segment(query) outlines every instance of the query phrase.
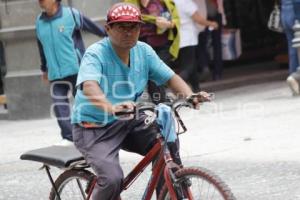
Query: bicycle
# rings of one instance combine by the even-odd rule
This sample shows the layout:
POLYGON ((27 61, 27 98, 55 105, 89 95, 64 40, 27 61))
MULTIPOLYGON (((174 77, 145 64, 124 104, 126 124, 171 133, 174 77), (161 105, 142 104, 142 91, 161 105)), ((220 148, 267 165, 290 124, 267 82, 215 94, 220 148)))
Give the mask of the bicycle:
MULTIPOLYGON (((158 132, 156 142, 152 148, 124 179, 123 184, 122 191, 127 190, 132 184, 143 172, 148 165, 153 162, 152 172, 142 198, 144 200, 150 200, 153 194, 161 176, 164 176, 164 184, 158 196, 157 200, 174 200, 178 199, 201 200, 206 200, 210 199, 215 200, 235 200, 235 197, 229 188, 220 178, 210 171, 201 167, 187 167, 179 166, 173 162, 170 152, 166 143, 168 136, 165 138, 158 132)), ((76 199, 89 200, 96 182, 96 175, 90 170, 88 165, 80 153, 76 150, 74 146, 53 146, 34 150, 22 154, 20 158, 23 160, 28 160, 42 162, 52 186, 49 197, 50 200, 61 200, 76 199), (64 170, 54 182, 50 172, 50 166, 58 167, 64 170)), ((188 131, 181 119, 178 111, 180 108, 190 106, 190 99, 187 101, 176 102, 171 104, 175 118, 179 126, 183 130, 177 130, 178 135, 188 131)), ((139 112, 145 112, 150 111, 157 116, 157 111, 153 105, 146 104, 141 106, 134 111, 120 113, 117 115, 127 115, 139 112)), ((150 117, 153 119, 153 115, 150 117)))

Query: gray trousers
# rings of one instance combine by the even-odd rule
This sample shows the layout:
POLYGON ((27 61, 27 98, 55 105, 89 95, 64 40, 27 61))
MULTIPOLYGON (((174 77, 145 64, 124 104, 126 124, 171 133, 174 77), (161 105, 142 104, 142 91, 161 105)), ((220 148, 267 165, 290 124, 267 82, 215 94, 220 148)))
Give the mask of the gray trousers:
POLYGON ((155 142, 156 135, 158 132, 158 127, 155 123, 148 127, 145 126, 144 121, 145 116, 141 116, 139 119, 135 119, 124 121, 117 121, 104 127, 98 128, 84 128, 76 124, 73 127, 73 140, 76 147, 83 155, 89 165, 90 165, 97 175, 97 183, 92 195, 92 200, 114 200, 118 199, 121 191, 123 177, 124 177, 119 160, 119 150, 122 149, 144 155, 149 151, 155 142))

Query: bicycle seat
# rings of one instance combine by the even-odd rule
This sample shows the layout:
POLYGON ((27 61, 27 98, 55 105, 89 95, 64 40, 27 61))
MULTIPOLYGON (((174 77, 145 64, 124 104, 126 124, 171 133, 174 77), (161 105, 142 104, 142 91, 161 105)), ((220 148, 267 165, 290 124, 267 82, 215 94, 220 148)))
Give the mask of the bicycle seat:
POLYGON ((71 166, 75 166, 77 163, 86 165, 85 161, 81 153, 76 149, 74 145, 66 146, 62 146, 54 145, 48 147, 32 150, 25 153, 20 156, 21 161, 22 160, 26 160, 35 161, 43 163, 47 165, 51 165, 60 168, 67 168, 71 166))

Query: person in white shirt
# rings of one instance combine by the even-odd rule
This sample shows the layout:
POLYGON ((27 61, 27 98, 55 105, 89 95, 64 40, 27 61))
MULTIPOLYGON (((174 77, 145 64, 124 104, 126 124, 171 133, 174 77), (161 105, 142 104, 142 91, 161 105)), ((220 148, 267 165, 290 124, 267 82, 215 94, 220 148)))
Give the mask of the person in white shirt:
POLYGON ((192 0, 174 0, 178 10, 180 18, 180 46, 179 55, 175 62, 175 66, 182 66, 181 70, 180 75, 183 79, 191 84, 193 90, 196 91, 200 90, 199 83, 199 76, 197 76, 196 59, 196 50, 198 42, 198 38, 199 30, 198 24, 203 25, 207 27, 211 27, 214 29, 218 29, 218 24, 215 22, 206 20, 199 12, 197 4, 192 0))

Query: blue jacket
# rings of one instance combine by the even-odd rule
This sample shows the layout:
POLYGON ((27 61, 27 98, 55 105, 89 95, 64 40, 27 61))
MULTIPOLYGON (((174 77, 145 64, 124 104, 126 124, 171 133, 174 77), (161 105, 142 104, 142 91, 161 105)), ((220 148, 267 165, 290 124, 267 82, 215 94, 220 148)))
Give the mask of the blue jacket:
POLYGON ((85 30, 102 37, 106 35, 104 29, 91 21, 91 20, 84 16, 76 9, 59 5, 59 8, 57 12, 54 16, 48 17, 45 13, 41 13, 36 20, 36 32, 41 60, 41 70, 44 72, 48 72, 48 78, 50 81, 64 78, 68 76, 77 74, 78 72, 81 59, 85 50, 84 44, 79 30, 85 30))

